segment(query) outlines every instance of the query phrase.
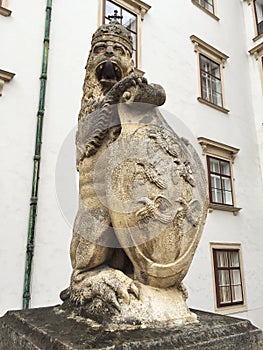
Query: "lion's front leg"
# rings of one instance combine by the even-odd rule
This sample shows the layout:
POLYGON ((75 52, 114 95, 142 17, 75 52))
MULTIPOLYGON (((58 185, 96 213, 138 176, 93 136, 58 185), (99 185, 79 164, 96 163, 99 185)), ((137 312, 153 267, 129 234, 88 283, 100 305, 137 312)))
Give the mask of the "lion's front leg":
POLYGON ((155 106, 161 106, 165 101, 166 97, 164 89, 160 85, 154 84, 148 84, 147 80, 146 78, 136 74, 132 74, 124 78, 114 85, 106 95, 102 103, 102 107, 106 105, 118 104, 119 103, 126 103, 137 102, 151 104, 155 106))
POLYGON ((106 266, 92 270, 86 273, 84 279, 80 282, 71 284, 71 290, 70 297, 71 301, 77 305, 82 305, 86 303, 95 299, 99 299, 108 304, 112 305, 115 309, 120 310, 120 306, 122 303, 129 304, 131 295, 133 295, 137 298, 139 298, 139 291, 133 280, 119 270, 110 268, 106 266))

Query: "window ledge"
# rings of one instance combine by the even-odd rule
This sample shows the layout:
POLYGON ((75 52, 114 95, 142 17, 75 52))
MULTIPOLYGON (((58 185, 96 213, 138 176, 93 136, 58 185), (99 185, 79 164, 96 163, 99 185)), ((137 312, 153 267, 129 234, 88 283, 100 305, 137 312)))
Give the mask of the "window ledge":
POLYGON ((142 20, 143 20, 145 15, 149 10, 151 7, 151 6, 140 0, 117 0, 117 3, 123 7, 128 9, 137 14, 138 15, 140 15, 142 20))
POLYGON ((217 307, 216 306, 215 311, 216 313, 224 315, 237 313, 242 312, 246 312, 248 309, 246 304, 242 304, 238 305, 228 306, 223 306, 219 308, 217 307))
POLYGON ((12 11, 4 7, 0 6, 0 14, 7 17, 11 15, 12 11))
POLYGON ((256 60, 258 60, 263 54, 263 42, 261 43, 255 47, 250 50, 249 51, 250 54, 255 56, 256 60))
POLYGON ((209 212, 213 212, 213 210, 218 210, 232 212, 235 217, 242 208, 240 208, 232 206, 227 205, 219 204, 210 203, 209 206, 209 212))
POLYGON ((208 154, 218 157, 223 158, 225 158, 232 161, 232 163, 234 163, 234 159, 237 154, 239 151, 239 149, 216 141, 208 139, 204 137, 198 137, 198 141, 201 146, 203 151, 203 155, 208 154))
POLYGON ((136 67, 134 69, 134 73, 140 76, 144 76, 145 72, 140 69, 136 67))
POLYGON ((2 92, 3 88, 5 82, 9 82, 15 75, 16 74, 6 71, 0 69, 0 96, 2 96, 2 92))
POLYGON ((192 0, 192 2, 195 6, 199 8, 207 14, 213 18, 218 21, 220 20, 215 14, 206 9, 194 0, 192 0))
POLYGON ((253 38, 253 40, 254 42, 260 39, 261 38, 263 38, 263 33, 260 34, 253 38))
POLYGON ((225 108, 214 104, 200 97, 198 97, 197 100, 202 103, 213 108, 218 110, 226 114, 228 114, 230 111, 229 110, 225 108))
POLYGON ((196 35, 191 35, 190 38, 194 45, 194 50, 195 52, 203 54, 209 57, 217 62, 217 63, 222 64, 223 68, 224 68, 225 63, 229 56, 225 54, 209 44, 205 42, 201 39, 195 36, 196 35))

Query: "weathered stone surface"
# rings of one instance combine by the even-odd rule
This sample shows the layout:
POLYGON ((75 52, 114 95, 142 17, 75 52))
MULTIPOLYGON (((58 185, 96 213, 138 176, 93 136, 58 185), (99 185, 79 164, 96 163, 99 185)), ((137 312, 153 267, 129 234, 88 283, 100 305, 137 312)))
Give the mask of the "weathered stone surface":
POLYGON ((62 300, 86 310, 88 314, 93 313, 96 304, 103 314, 102 305, 109 308, 116 308, 109 315, 113 323, 120 323, 136 314, 136 322, 149 326, 157 319, 161 322, 171 321, 181 323, 195 322, 196 317, 189 311, 185 302, 187 293, 182 283, 191 263, 202 233, 207 213, 208 203, 206 175, 198 154, 190 142, 179 136, 167 123, 158 109, 165 101, 165 91, 160 85, 148 83, 146 79, 134 73, 132 57, 132 39, 127 29, 116 23, 100 26, 93 36, 90 53, 87 63, 76 141, 77 155, 77 165, 79 172, 79 208, 74 225, 71 246, 71 260, 73 269, 70 286, 61 296, 62 300), (154 307, 151 299, 157 304, 162 304, 163 308, 154 307), (167 297, 169 293, 173 293, 174 297, 167 297))
POLYGON ((85 318, 73 318, 59 307, 49 307, 22 311, 10 311, 0 319, 0 350, 66 350, 101 349, 152 350, 158 349, 167 350, 175 349, 182 350, 262 350, 262 332, 248 321, 195 310, 194 312, 198 315, 199 322, 180 327, 165 325, 161 328, 142 328, 138 326, 132 326, 124 331, 120 328, 112 329, 85 318))
MULTIPOLYGON (((68 300, 65 301, 61 308, 67 313, 71 313, 72 317, 82 317, 90 319, 103 324, 110 328, 124 329, 134 325, 139 325, 145 327, 162 327, 163 323, 176 326, 193 322, 196 322, 196 315, 190 311, 185 302, 184 291, 177 288, 157 288, 145 285, 137 282, 136 285, 139 293, 137 296, 137 291, 129 295, 129 301, 125 300, 120 301, 117 305, 113 305, 107 301, 107 295, 103 298, 95 297, 88 301, 86 301, 82 304, 75 304, 68 300)), ((109 280, 110 272, 106 270, 105 273, 109 280)), ((117 271, 113 271, 114 277, 117 271)))

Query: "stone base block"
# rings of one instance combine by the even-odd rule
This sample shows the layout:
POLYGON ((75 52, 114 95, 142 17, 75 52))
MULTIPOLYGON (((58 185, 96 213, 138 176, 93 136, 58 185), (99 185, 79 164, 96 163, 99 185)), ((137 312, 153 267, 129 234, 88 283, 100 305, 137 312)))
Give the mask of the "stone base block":
POLYGON ((248 321, 201 311, 192 310, 197 316, 199 322, 181 326, 168 326, 164 324, 163 327, 153 328, 143 328, 143 326, 127 326, 127 328, 111 329, 91 320, 86 320, 80 317, 73 317, 70 313, 66 313, 59 307, 48 307, 21 311, 9 311, 0 320, 0 350, 34 350, 38 349, 51 350, 75 350, 79 349, 108 350, 114 349, 139 350, 156 349, 169 350, 173 349, 184 350, 262 350, 262 332, 248 321))

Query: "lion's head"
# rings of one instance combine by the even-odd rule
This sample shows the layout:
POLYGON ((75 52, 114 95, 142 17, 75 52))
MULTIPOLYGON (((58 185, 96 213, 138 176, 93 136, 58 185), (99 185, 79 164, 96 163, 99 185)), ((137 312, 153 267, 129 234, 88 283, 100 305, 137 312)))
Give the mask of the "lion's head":
POLYGON ((83 87, 83 94, 79 119, 95 110, 98 104, 113 85, 133 72, 134 66, 132 58, 133 46, 132 38, 128 30, 120 24, 113 23, 101 25, 93 35, 91 48, 87 62, 85 79, 83 87))

